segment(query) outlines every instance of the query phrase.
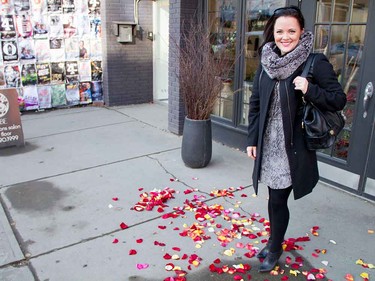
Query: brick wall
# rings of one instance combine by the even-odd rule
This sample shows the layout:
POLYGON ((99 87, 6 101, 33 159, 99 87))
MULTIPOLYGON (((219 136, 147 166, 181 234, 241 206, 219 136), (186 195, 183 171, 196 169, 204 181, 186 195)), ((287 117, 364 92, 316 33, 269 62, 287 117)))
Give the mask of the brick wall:
POLYGON ((139 24, 143 30, 143 39, 135 38, 135 44, 130 44, 118 43, 116 36, 111 34, 111 27, 112 21, 134 21, 134 0, 106 0, 102 8, 103 42, 103 83, 104 101, 106 105, 111 106, 133 104, 152 102, 153 98, 153 66, 152 41, 147 39, 147 31, 152 31, 152 0, 147 0, 140 1, 138 5, 139 17, 139 24))
POLYGON ((176 44, 178 45, 180 36, 181 28, 183 21, 191 19, 197 11, 199 0, 170 0, 169 11, 170 16, 169 21, 170 44, 169 51, 169 77, 168 75, 169 82, 168 115, 168 129, 173 133, 181 135, 183 131, 183 124, 185 116, 183 101, 179 93, 179 82, 178 80, 179 64, 177 59, 178 55, 178 48, 176 44))

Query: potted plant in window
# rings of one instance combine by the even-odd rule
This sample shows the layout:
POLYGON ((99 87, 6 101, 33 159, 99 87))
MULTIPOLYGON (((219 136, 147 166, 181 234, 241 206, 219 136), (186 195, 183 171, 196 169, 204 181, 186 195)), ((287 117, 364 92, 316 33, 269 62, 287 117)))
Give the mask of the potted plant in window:
POLYGON ((189 21, 183 30, 178 48, 179 68, 178 76, 180 88, 180 93, 184 102, 186 116, 184 122, 181 153, 182 158, 186 166, 193 168, 201 168, 207 166, 211 159, 212 153, 212 141, 211 120, 210 116, 214 108, 217 103, 223 88, 223 82, 228 80, 230 71, 233 65, 233 54, 229 52, 227 44, 215 45, 209 28, 201 22, 193 21, 189 21))

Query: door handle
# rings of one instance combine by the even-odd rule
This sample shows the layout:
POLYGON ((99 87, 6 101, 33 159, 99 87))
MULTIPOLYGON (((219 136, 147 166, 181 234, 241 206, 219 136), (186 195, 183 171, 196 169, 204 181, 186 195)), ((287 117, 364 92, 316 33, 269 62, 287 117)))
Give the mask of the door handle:
POLYGON ((365 93, 363 101, 363 105, 364 109, 363 118, 366 118, 367 116, 367 112, 369 104, 369 100, 372 98, 374 89, 372 82, 370 82, 366 85, 365 92, 365 93))

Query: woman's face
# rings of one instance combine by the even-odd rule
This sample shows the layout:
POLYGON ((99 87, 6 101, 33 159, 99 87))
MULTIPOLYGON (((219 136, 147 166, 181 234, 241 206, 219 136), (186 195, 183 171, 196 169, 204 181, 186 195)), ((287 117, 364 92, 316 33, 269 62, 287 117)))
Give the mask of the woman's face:
POLYGON ((297 45, 299 43, 300 37, 303 32, 301 28, 297 19, 293 17, 289 16, 282 16, 277 18, 275 22, 274 29, 274 34, 275 42, 277 46, 280 50, 282 55, 284 55, 289 52, 293 50, 297 45))

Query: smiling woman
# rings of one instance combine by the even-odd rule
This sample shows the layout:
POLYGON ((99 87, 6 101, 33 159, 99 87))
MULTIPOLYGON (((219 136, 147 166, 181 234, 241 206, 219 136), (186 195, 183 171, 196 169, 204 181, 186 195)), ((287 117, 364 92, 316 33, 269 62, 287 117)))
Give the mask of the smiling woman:
POLYGON ((332 66, 324 55, 316 55, 316 61, 314 65, 319 65, 319 73, 313 68, 311 82, 301 76, 304 65, 312 50, 313 42, 313 33, 304 30, 304 18, 301 12, 297 7, 292 6, 275 10, 265 26, 264 41, 259 49, 261 61, 254 79, 248 117, 248 141, 247 152, 249 157, 255 160, 253 174, 253 183, 256 194, 258 190, 258 181, 268 186, 269 197, 268 208, 270 223, 270 237, 267 244, 258 254, 258 258, 265 258, 259 268, 259 272, 269 272, 275 267, 283 251, 282 245, 289 221, 288 199, 292 190, 296 200, 312 192, 319 178, 316 153, 308 150, 304 140, 304 134, 301 126, 303 101, 313 102, 322 111, 335 111, 342 110, 346 102, 346 97, 338 81, 332 66))
POLYGON ((275 23, 274 32, 274 36, 276 45, 280 50, 281 54, 284 55, 289 52, 293 50, 297 45, 299 43, 300 37, 303 31, 300 27, 300 25, 297 19, 292 17, 279 17, 275 23))

